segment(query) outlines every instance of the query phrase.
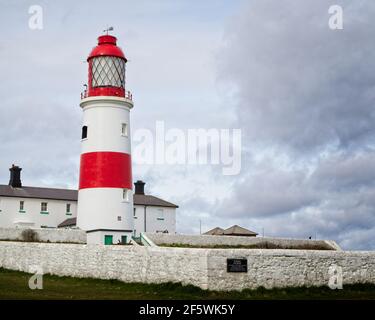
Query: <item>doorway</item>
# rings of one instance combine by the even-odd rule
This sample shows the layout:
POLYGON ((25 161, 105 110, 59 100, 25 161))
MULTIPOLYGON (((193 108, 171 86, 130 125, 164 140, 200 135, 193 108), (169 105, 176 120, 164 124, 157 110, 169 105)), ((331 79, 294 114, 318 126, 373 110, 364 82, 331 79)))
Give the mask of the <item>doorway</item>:
POLYGON ((123 244, 127 244, 127 236, 121 236, 121 243, 123 244))
POLYGON ((105 235, 104 242, 105 245, 112 245, 113 243, 113 236, 111 235, 105 235))

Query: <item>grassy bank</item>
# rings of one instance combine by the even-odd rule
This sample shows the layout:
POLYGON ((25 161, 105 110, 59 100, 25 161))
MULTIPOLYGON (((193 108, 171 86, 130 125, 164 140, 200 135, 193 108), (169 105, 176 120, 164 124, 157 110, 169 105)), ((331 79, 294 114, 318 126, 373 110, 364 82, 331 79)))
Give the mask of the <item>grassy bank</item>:
POLYGON ((261 242, 247 245, 227 245, 223 244, 209 245, 194 245, 179 243, 172 243, 168 244, 164 243, 156 244, 161 247, 167 247, 190 248, 195 248, 216 249, 277 249, 312 250, 335 250, 327 244, 321 243, 311 243, 307 245, 298 245, 298 244, 286 246, 284 245, 279 245, 271 242, 265 241, 261 242))
POLYGON ((201 300, 220 299, 375 299, 375 285, 371 285, 361 284, 344 286, 344 290, 332 290, 327 287, 274 289, 268 290, 262 288, 255 290, 244 290, 240 292, 222 292, 203 290, 193 286, 183 286, 180 284, 169 283, 163 284, 151 284, 125 283, 115 280, 81 279, 82 278, 62 277, 47 275, 43 276, 43 290, 30 290, 28 286, 28 282, 31 275, 26 273, 8 270, 0 268, 0 299, 197 299, 201 300))

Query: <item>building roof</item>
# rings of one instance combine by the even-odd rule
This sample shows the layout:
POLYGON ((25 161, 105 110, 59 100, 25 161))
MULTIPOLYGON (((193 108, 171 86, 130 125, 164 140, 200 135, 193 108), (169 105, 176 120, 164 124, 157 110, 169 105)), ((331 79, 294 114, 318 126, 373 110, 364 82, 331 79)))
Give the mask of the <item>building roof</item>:
POLYGON ((224 233, 224 229, 220 228, 221 227, 218 227, 214 228, 202 234, 205 235, 223 235, 224 233))
POLYGON ((214 228, 204 233, 203 235, 221 235, 240 236, 254 236, 258 235, 257 233, 237 225, 233 225, 233 226, 226 229, 225 230, 219 227, 214 228))
MULTIPOLYGON (((27 198, 48 199, 54 200, 73 201, 77 201, 78 197, 78 190, 64 189, 49 188, 31 187, 24 186, 21 188, 14 188, 8 185, 0 185, 0 196, 9 197, 27 198)), ((150 195, 134 194, 133 199, 134 204, 137 205, 155 206, 166 207, 178 208, 178 206, 174 204, 161 199, 150 195)))
POLYGON ((133 201, 135 205, 155 206, 167 207, 178 208, 178 206, 174 204, 161 199, 150 195, 136 194, 134 194, 133 197, 133 201))
POLYGON ((0 185, 0 196, 10 197, 29 198, 52 199, 54 200, 77 201, 78 195, 77 190, 64 189, 48 188, 32 187, 22 186, 22 188, 14 188, 8 185, 0 185))
POLYGON ((233 225, 233 226, 228 228, 224 230, 224 235, 229 235, 246 236, 254 236, 258 235, 257 233, 237 225, 233 225))
POLYGON ((65 220, 61 223, 58 225, 58 229, 59 228, 67 227, 76 226, 76 217, 72 218, 69 218, 65 220))

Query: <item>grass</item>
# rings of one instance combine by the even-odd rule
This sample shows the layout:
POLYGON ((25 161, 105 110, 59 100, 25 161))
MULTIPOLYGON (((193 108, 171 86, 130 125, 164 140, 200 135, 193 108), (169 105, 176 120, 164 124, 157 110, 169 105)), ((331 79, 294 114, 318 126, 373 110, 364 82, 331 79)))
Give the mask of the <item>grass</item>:
POLYGON ((335 250, 328 245, 324 243, 312 243, 304 245, 297 245, 299 244, 294 245, 284 246, 276 244, 266 241, 261 242, 248 245, 227 245, 223 244, 211 245, 194 245, 179 243, 173 243, 169 244, 163 243, 157 245, 161 247, 170 247, 191 248, 195 248, 218 249, 284 249, 307 250, 335 250))
POLYGON ((28 286, 28 282, 31 275, 26 273, 4 269, 0 268, 0 299, 61 299, 65 300, 80 299, 110 299, 114 300, 125 299, 140 299, 144 300, 175 299, 185 300, 186 299, 199 300, 222 299, 234 299, 238 300, 249 299, 260 299, 264 300, 275 299, 368 299, 375 300, 375 285, 366 284, 346 285, 343 290, 332 290, 327 287, 295 288, 275 289, 269 290, 262 288, 255 290, 248 289, 241 291, 222 292, 205 290, 190 285, 186 286, 174 283, 156 284, 126 283, 115 280, 103 280, 83 278, 63 277, 48 275, 44 275, 43 280, 43 290, 31 290, 28 286))

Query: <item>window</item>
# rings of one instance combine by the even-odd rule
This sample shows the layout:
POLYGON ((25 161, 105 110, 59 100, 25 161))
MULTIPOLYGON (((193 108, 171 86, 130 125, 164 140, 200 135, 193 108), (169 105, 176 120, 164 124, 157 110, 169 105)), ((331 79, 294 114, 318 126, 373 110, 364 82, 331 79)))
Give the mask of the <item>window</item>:
POLYGON ((128 135, 128 125, 126 123, 122 123, 121 130, 121 135, 127 137, 128 135))
POLYGON ((118 221, 122 221, 122 217, 120 216, 118 216, 117 219, 118 221))
POLYGON ((164 210, 162 209, 157 209, 157 220, 164 220, 164 210))
POLYGON ((66 204, 66 214, 69 215, 71 214, 71 204, 66 204))
POLYGON ((87 126, 83 126, 82 129, 82 139, 86 139, 87 137, 88 131, 88 127, 87 126))
POLYGON ((46 202, 42 202, 41 205, 41 212, 45 213, 48 212, 48 203, 46 202))
POLYGON ((134 219, 137 219, 136 212, 136 208, 133 208, 133 213, 134 219))
POLYGON ((108 86, 125 88, 125 60, 118 57, 108 56, 100 56, 92 59, 92 87, 104 87, 108 86))
POLYGON ((129 201, 129 190, 127 189, 123 189, 123 200, 125 201, 129 201))
POLYGON ((22 212, 24 211, 24 201, 20 201, 19 206, 19 211, 22 212))

